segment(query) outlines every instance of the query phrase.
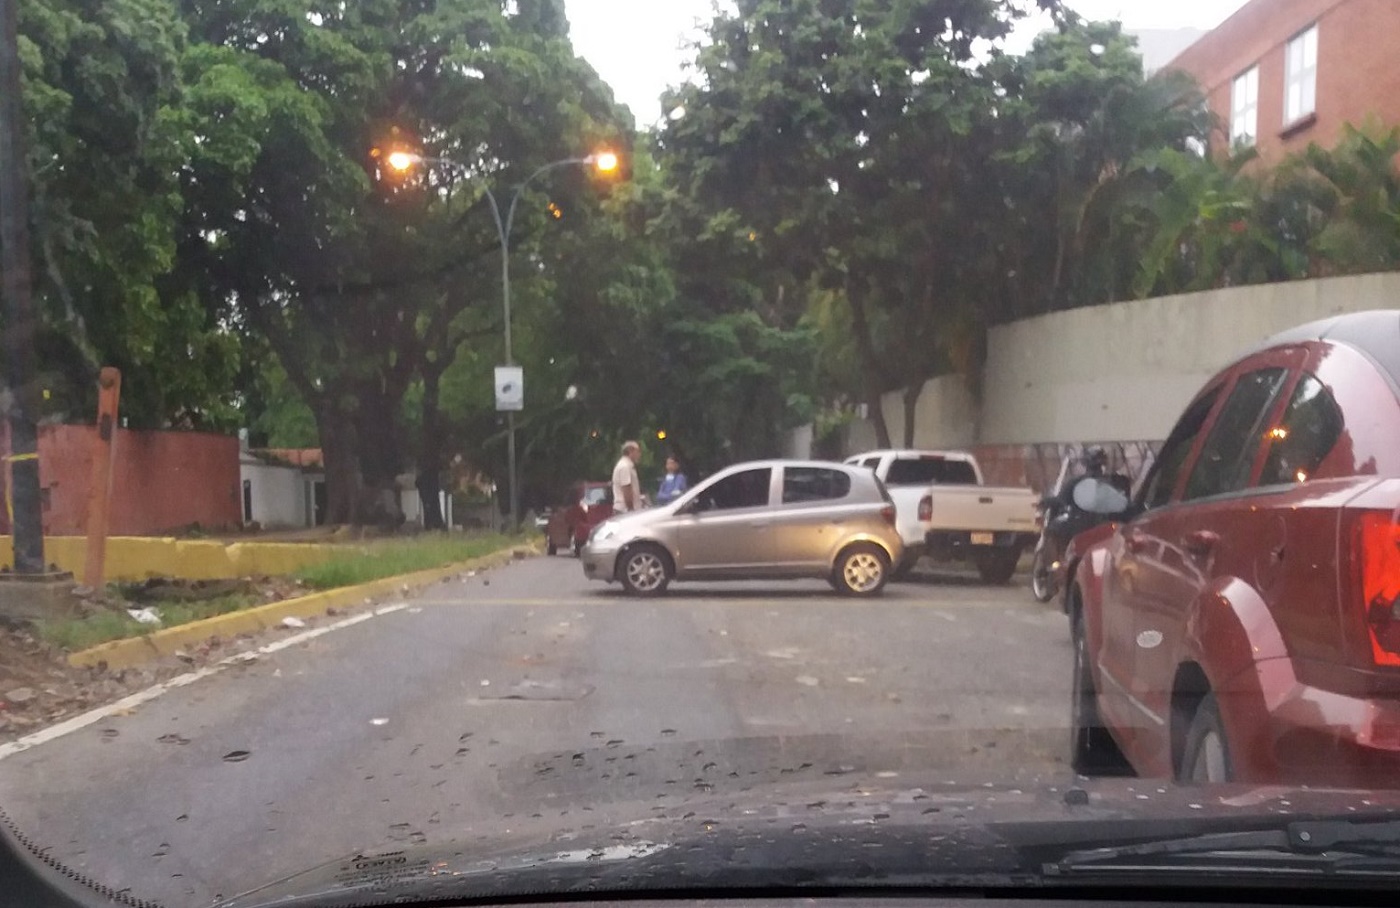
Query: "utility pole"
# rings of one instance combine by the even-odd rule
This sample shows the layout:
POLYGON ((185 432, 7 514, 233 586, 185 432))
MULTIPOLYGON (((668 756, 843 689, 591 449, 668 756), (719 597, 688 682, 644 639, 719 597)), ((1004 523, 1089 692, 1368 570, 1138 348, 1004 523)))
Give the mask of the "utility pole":
POLYGON ((37 443, 34 346, 36 326, 32 307, 28 231, 29 218, 20 87, 21 66, 17 45, 18 0, 0 0, 0 300, 3 304, 5 344, 5 385, 10 433, 9 459, 11 519, 15 571, 19 574, 42 574, 45 568, 37 443))

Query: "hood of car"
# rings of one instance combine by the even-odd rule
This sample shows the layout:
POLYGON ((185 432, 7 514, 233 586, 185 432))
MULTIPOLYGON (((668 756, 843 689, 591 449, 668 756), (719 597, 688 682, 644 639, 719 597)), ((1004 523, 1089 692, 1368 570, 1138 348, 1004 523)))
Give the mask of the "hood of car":
POLYGON ((360 905, 397 900, 484 899, 577 893, 642 894, 659 892, 877 886, 896 887, 1003 886, 1038 878, 1044 865, 1078 849, 1165 837, 1251 829, 1291 818, 1400 817, 1400 792, 1376 794, 1235 785, 1203 788, 1131 779, 1080 781, 1034 787, 990 784, 972 787, 934 778, 897 784, 874 780, 839 786, 832 784, 777 785, 723 798, 700 796, 606 809, 616 821, 546 831, 510 830, 494 838, 361 852, 332 861, 224 902, 225 908, 277 905, 360 905))
POLYGON ((674 510, 674 505, 665 505, 620 514, 615 512, 598 526, 614 528, 619 534, 625 534, 671 516, 674 510))

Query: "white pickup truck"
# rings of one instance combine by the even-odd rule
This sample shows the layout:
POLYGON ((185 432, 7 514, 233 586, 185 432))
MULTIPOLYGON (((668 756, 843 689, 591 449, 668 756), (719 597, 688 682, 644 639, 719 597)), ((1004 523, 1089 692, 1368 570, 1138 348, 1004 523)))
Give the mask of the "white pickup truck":
POLYGON ((887 486, 896 508, 896 524, 906 547, 906 557, 895 569, 896 578, 907 573, 924 555, 940 563, 967 561, 975 566, 984 582, 1001 584, 1010 580, 1022 552, 1036 541, 1037 496, 1028 488, 985 486, 977 459, 967 452, 949 451, 887 450, 869 452, 848 458, 845 463, 868 466, 887 486))

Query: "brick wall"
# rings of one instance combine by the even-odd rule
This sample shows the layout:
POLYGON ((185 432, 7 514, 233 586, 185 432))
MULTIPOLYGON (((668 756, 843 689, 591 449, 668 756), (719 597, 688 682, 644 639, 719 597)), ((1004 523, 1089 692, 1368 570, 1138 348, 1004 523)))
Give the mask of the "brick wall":
MULTIPOLYGON (((236 528, 241 522, 238 439, 227 436, 188 432, 118 430, 115 441, 109 532, 113 535, 154 535, 197 524, 205 528, 236 528)), ((44 505, 44 529, 49 535, 85 534, 92 449, 97 435, 93 426, 43 426, 39 435, 40 476, 44 505)), ((0 533, 9 533, 9 515, 0 507, 0 533)), ((0 452, 8 452, 8 432, 0 429, 0 452)), ((0 471, 0 487, 7 481, 4 471, 0 471)))
POLYGON ((1253 0, 1173 60, 1167 68, 1187 71, 1199 81, 1222 128, 1210 143, 1217 154, 1228 149, 1233 79, 1257 63, 1260 73, 1257 146, 1264 162, 1271 163, 1314 142, 1326 148, 1336 144, 1345 124, 1361 125, 1373 116, 1386 125, 1400 125, 1400 3, 1395 0, 1253 0), (1285 124, 1285 51, 1288 41, 1314 23, 1318 24, 1317 114, 1293 124, 1285 124))

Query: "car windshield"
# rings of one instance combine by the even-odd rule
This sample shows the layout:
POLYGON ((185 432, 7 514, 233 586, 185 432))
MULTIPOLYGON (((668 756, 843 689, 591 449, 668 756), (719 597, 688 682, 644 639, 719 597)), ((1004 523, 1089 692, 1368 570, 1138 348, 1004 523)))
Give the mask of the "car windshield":
POLYGON ((1108 876, 1124 892, 1154 872, 1199 905, 1216 885, 1327 886, 1400 871, 1383 819, 1400 809, 1400 1, 1360 0, 0 0, 0 904, 12 899, 11 865, 80 889, 95 904, 213 906, 643 900, 653 895, 997 894, 1108 876))

